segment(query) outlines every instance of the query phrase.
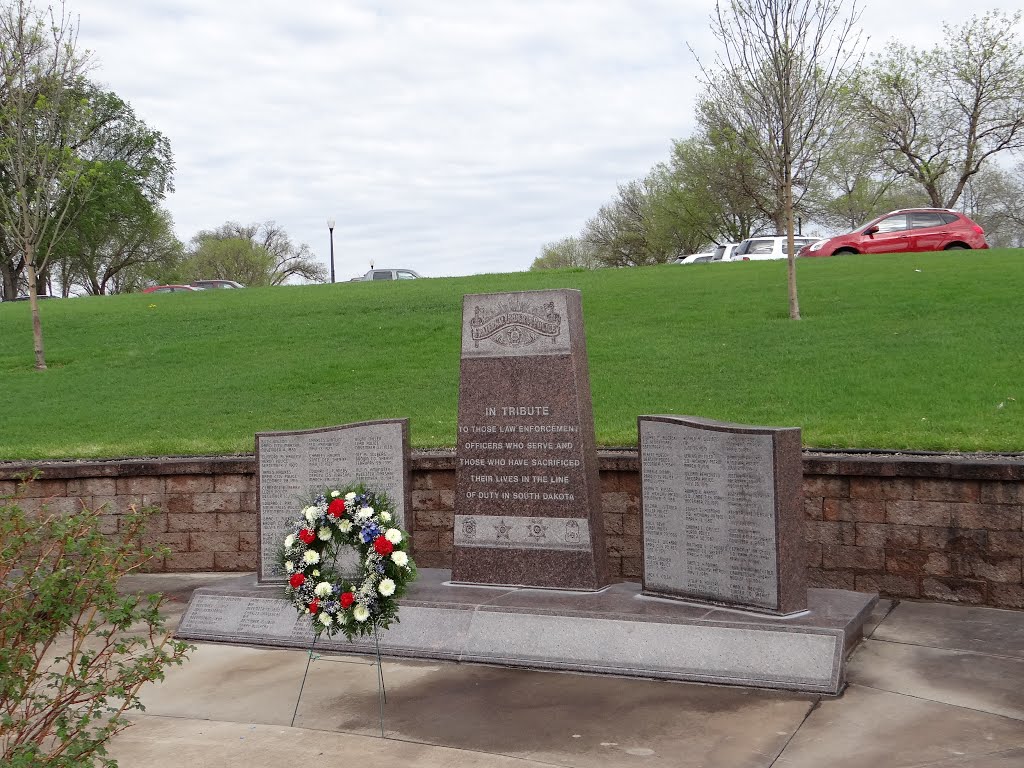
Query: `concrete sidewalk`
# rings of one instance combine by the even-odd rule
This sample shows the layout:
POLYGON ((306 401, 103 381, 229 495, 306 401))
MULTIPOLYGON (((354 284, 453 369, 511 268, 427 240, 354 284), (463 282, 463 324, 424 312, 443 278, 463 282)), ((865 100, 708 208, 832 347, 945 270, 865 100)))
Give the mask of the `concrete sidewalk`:
MULTIPOLYGON (((1024 765, 1024 612, 913 602, 882 601, 848 667, 849 686, 840 698, 685 683, 636 680, 436 662, 384 659, 383 672, 387 693, 382 719, 375 660, 362 656, 322 656, 301 651, 200 644, 183 667, 169 670, 165 681, 144 690, 145 713, 133 715, 134 725, 112 741, 111 752, 124 768, 294 765, 313 760, 330 765, 357 761, 376 766, 518 766, 700 766, 704 768, 801 768, 842 767, 1019 768, 1024 765)), ((171 624, 178 620, 192 590, 225 578, 224 574, 131 576, 127 588, 164 592, 171 624)))

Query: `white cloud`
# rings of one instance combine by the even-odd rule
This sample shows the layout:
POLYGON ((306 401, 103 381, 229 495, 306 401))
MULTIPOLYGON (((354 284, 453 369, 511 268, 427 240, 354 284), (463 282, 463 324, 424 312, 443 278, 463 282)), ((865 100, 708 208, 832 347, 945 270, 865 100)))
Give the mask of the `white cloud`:
MULTIPOLYGON (((714 3, 660 0, 524 0, 497 3, 486 0, 337 0, 331 3, 282 3, 277 0, 134 0, 69 0, 69 10, 81 16, 81 42, 97 55, 96 77, 129 101, 144 120, 170 138, 177 162, 176 191, 168 200, 180 238, 227 221, 277 220, 296 241, 306 241, 326 264, 328 256, 327 218, 333 216, 338 279, 363 273, 370 263, 412 268, 431 276, 526 269, 545 242, 574 233, 614 194, 616 184, 638 177, 667 157, 670 141, 690 133, 698 72, 687 44, 709 59, 714 48, 706 21, 714 3)), ((961 21, 970 14, 961 3, 933 2, 900 12, 879 0, 871 0, 864 18, 875 46, 896 32, 903 41, 928 45, 940 39, 940 20, 961 21)))

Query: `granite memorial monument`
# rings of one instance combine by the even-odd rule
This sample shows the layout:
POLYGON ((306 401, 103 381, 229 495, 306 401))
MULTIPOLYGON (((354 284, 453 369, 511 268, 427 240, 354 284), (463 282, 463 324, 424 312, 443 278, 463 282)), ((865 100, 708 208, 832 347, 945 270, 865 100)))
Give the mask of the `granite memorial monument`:
POLYGON ((677 597, 776 614, 790 614, 808 607, 803 537, 801 436, 799 429, 746 426, 691 417, 641 416, 638 420, 641 466, 643 545, 643 593, 677 597))
POLYGON ((456 464, 455 528, 452 578, 454 582, 595 590, 607 585, 607 569, 591 401, 580 292, 566 289, 502 294, 468 295, 464 296, 456 464))

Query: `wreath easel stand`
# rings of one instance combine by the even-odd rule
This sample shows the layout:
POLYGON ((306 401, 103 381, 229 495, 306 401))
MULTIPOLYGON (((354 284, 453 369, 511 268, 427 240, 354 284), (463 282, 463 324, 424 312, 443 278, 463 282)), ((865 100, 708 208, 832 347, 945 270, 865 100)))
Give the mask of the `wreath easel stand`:
POLYGON ((393 524, 393 506, 386 494, 369 491, 361 484, 319 494, 312 504, 305 507, 284 541, 279 556, 282 569, 288 576, 286 594, 300 612, 309 615, 314 633, 292 721, 293 726, 301 697, 319 636, 325 631, 330 638, 342 631, 350 641, 356 636, 373 634, 377 668, 380 730, 384 739, 384 707, 386 696, 378 630, 398 621, 398 600, 416 576, 416 566, 408 554, 409 535, 393 524), (337 575, 337 561, 341 546, 348 546, 357 551, 361 573, 354 579, 337 575))

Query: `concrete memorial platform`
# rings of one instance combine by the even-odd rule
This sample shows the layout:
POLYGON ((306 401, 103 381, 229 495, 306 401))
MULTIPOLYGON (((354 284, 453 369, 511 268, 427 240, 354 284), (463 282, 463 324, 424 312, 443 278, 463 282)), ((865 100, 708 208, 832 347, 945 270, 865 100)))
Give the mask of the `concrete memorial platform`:
MULTIPOLYGON (((859 638, 877 596, 837 590, 808 590, 808 610, 785 618, 642 595, 638 584, 618 583, 596 592, 454 585, 449 570, 425 569, 401 603, 400 622, 379 635, 381 650, 385 655, 659 679, 693 681, 836 694, 843 688, 845 659, 859 638)), ((276 647, 310 648, 318 652, 375 653, 373 638, 350 643, 342 636, 314 641, 308 617, 299 616, 279 585, 260 585, 251 574, 220 585, 196 590, 176 632, 180 639, 276 647)))

